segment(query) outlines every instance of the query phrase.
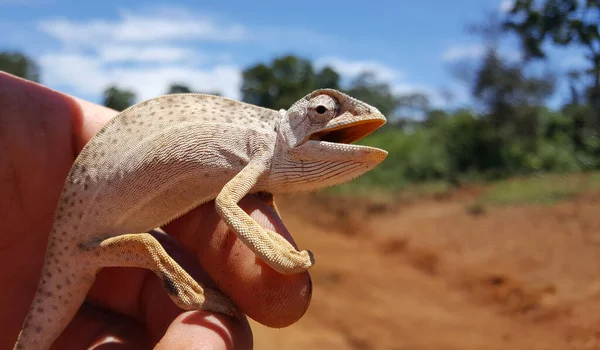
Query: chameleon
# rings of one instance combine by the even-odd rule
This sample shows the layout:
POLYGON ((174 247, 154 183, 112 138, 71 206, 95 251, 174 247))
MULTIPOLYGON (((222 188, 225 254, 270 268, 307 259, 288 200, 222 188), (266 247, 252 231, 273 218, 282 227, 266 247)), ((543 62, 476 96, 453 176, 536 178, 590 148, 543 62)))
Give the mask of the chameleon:
MULTIPOLYGON (((202 204, 213 200, 218 214, 238 239, 271 268, 284 275, 307 271, 314 263, 314 255, 308 250, 298 250, 279 234, 263 228, 237 205, 247 194, 266 193, 272 196, 290 192, 310 191, 347 182, 373 169, 387 157, 387 150, 354 144, 386 123, 386 117, 373 106, 333 89, 318 89, 298 100, 287 109, 275 110, 214 95, 190 93, 165 95, 140 102, 119 113, 105 124, 83 148, 73 163, 60 195, 48 241, 39 283, 15 344, 14 350, 44 350, 49 348, 75 315, 85 299, 98 271, 105 267, 133 267, 149 269, 162 280, 165 291, 177 306, 185 310, 204 310, 232 316, 241 315, 236 306, 222 293, 200 285, 174 260, 148 231, 165 225, 202 204)), ((270 205, 278 212, 272 200, 270 205)))

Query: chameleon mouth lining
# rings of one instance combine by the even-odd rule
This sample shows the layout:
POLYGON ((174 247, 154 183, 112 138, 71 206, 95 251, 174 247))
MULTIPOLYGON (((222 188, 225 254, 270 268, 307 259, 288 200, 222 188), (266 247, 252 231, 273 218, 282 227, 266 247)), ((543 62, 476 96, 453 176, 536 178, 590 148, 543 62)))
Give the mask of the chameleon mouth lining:
POLYGON ((314 133, 310 136, 310 140, 322 141, 336 143, 350 144, 363 138, 382 126, 386 122, 381 120, 367 120, 365 121, 359 121, 331 128, 314 133))

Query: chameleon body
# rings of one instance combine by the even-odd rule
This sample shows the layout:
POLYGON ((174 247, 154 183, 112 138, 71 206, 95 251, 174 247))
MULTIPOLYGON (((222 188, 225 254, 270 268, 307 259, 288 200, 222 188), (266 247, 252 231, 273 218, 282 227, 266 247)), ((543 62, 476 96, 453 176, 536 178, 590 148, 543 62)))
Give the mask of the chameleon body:
POLYGON ((146 232, 176 219, 199 205, 214 199, 217 212, 241 241, 272 268, 281 273, 298 273, 307 269, 315 262, 309 250, 298 251, 283 237, 261 227, 236 204, 248 193, 266 192, 273 194, 311 190, 346 182, 372 169, 387 156, 386 150, 350 144, 385 124, 385 117, 375 108, 335 90, 322 89, 305 96, 286 110, 276 111, 216 96, 201 94, 183 94, 167 95, 141 102, 120 113, 106 124, 86 145, 77 157, 67 178, 58 202, 39 284, 14 349, 41 350, 48 349, 77 312, 101 267, 136 267, 150 269, 162 280, 166 291, 177 305, 186 310, 199 309, 234 315, 238 312, 232 302, 219 292, 201 286, 169 256, 155 238, 146 232))

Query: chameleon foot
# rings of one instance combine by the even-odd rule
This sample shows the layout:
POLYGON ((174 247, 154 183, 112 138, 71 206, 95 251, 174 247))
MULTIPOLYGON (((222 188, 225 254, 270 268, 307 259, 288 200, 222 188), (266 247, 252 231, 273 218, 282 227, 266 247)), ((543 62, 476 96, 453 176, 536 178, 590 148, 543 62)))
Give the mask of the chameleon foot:
POLYGON ((147 233, 125 234, 109 238, 99 242, 94 242, 81 247, 84 252, 98 253, 94 260, 98 267, 135 267, 148 269, 154 272, 161 280, 165 290, 176 305, 185 310, 201 310, 220 313, 230 316, 240 317, 240 312, 231 300, 218 291, 202 287, 174 260, 167 253, 159 242, 151 235, 147 233))
POLYGON ((269 230, 265 230, 270 239, 275 243, 275 256, 270 256, 264 260, 268 265, 277 271, 284 274, 290 274, 299 273, 308 270, 315 262, 313 253, 307 250, 297 251, 292 245, 292 244, 279 234, 269 230))

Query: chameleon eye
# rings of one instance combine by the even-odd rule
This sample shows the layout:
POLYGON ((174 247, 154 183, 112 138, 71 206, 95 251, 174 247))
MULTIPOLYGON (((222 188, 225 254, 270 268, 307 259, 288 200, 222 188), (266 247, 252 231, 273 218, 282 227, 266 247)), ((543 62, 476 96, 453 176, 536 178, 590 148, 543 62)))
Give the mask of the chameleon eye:
POLYGON ((314 97, 310 100, 308 108, 308 116, 313 122, 320 123, 326 122, 330 120, 335 117, 336 112, 338 108, 338 104, 337 100, 330 96, 325 94, 314 97))
POLYGON ((319 114, 324 114, 327 110, 328 109, 324 106, 322 105, 318 105, 320 106, 316 107, 315 111, 319 114))

